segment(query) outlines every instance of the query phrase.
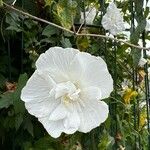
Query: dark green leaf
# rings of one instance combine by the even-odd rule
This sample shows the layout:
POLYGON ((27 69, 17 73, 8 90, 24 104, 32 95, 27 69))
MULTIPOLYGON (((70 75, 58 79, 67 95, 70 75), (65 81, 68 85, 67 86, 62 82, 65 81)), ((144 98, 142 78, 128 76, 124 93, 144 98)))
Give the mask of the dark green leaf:
POLYGON ((13 104, 13 93, 8 92, 3 94, 2 93, 0 100, 0 109, 4 108, 8 108, 9 106, 13 104))
POLYGON ((58 33, 60 31, 58 29, 50 25, 49 25, 45 27, 42 33, 42 35, 44 35, 48 37, 50 37, 50 36, 58 33))
POLYGON ((20 76, 18 82, 17 88, 15 92, 14 93, 13 106, 14 104, 15 113, 24 113, 25 109, 23 101, 21 101, 20 97, 22 88, 24 87, 26 83, 28 78, 26 73, 21 75, 20 76))
POLYGON ((15 118, 15 126, 16 130, 18 130, 23 121, 23 116, 21 114, 17 114, 17 116, 15 118))

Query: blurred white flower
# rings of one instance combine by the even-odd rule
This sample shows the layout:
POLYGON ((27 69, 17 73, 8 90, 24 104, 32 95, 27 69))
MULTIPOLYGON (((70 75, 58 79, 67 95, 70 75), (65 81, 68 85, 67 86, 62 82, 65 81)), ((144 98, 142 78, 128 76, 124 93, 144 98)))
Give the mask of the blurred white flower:
MULTIPOLYGON (((89 8, 89 10, 85 12, 85 16, 86 24, 93 24, 94 18, 95 20, 96 13, 97 11, 95 7, 91 8, 89 8)), ((81 12, 81 17, 80 22, 83 23, 84 21, 84 12, 81 12)))
POLYGON ((124 79, 124 80, 121 84, 123 90, 127 89, 127 87, 128 89, 131 84, 129 80, 128 79, 124 79))
POLYGON ((141 67, 143 67, 147 62, 147 61, 144 57, 143 59, 143 55, 140 59, 139 64, 137 64, 141 67))
POLYGON ((146 24, 145 31, 150 31, 150 23, 147 19, 146 24))
POLYGON ((109 30, 110 33, 114 35, 115 35, 123 31, 124 30, 125 30, 123 19, 122 15, 121 15, 120 11, 113 2, 111 3, 110 3, 106 11, 106 14, 103 16, 102 21, 102 26, 103 26, 105 30, 109 30))
POLYGON ((52 137, 56 138, 60 136, 62 132, 69 134, 71 134, 77 131, 84 132, 84 133, 88 132, 102 123, 107 119, 109 111, 106 103, 100 100, 108 97, 113 89, 113 81, 111 76, 108 71, 106 64, 102 58, 93 56, 87 53, 83 52, 79 52, 77 49, 69 48, 64 49, 60 47, 52 47, 44 53, 40 55, 36 63, 37 70, 32 75, 23 89, 21 95, 21 99, 25 102, 25 106, 29 113, 37 117, 38 119, 43 125, 47 131, 52 137))
POLYGON ((144 101, 140 103, 139 107, 142 108, 146 106, 146 101, 144 101))

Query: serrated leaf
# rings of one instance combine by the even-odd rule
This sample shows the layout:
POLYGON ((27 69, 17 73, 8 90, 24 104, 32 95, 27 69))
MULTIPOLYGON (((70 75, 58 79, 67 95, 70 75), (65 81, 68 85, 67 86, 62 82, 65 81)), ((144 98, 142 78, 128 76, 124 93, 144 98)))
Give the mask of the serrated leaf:
POLYGON ((5 29, 7 30, 12 30, 17 32, 21 32, 22 30, 20 27, 16 26, 10 26, 5 29))
POLYGON ((61 41, 62 44, 64 48, 66 48, 70 47, 71 49, 72 45, 69 39, 63 37, 61 41))
POLYGON ((59 30, 56 28, 50 25, 47 25, 44 29, 42 33, 42 35, 49 37, 52 35, 59 33, 59 30))
POLYGON ((8 108, 9 106, 13 104, 13 93, 8 92, 3 94, 2 93, 0 100, 0 109, 4 108, 8 108))
POLYGON ((104 150, 109 148, 107 147, 111 147, 111 149, 115 141, 113 137, 112 137, 105 131, 107 133, 104 133, 101 139, 99 144, 98 145, 99 150, 104 150))
POLYGON ((23 116, 20 114, 18 114, 15 118, 15 126, 16 130, 18 130, 23 121, 23 116))
POLYGON ((71 28, 73 24, 73 20, 76 14, 76 8, 77 6, 73 3, 76 3, 68 0, 59 0, 59 1, 56 7, 57 9, 57 15, 59 20, 63 27, 68 28, 66 29, 70 29, 71 28))
POLYGON ((25 109, 23 101, 21 101, 20 97, 22 88, 24 87, 26 83, 28 78, 26 72, 25 74, 21 74, 19 78, 17 88, 15 92, 14 93, 13 99, 14 97, 13 102, 13 103, 15 111, 15 113, 24 113, 25 109))

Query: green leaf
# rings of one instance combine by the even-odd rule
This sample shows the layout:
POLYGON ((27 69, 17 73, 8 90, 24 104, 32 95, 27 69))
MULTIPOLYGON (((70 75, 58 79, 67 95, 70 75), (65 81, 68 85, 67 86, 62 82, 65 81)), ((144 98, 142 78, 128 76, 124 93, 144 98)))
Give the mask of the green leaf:
POLYGON ((0 0, 0 7, 4 6, 3 5, 3 0, 0 0))
POLYGON ((72 27, 74 18, 76 14, 76 9, 77 5, 76 5, 75 1, 63 0, 59 0, 59 1, 56 7, 57 9, 57 15, 59 20, 63 27, 68 28, 66 29, 70 29, 72 27))
POLYGON ((148 17, 150 8, 148 7, 146 7, 146 9, 144 13, 144 17, 147 18, 148 17))
POLYGON ((81 37, 77 37, 77 41, 76 42, 78 49, 82 50, 80 51, 85 51, 90 45, 90 41, 88 37, 84 36, 79 36, 81 37))
POLYGON ((0 74, 0 88, 2 88, 5 84, 6 80, 4 76, 0 74))
POLYGON ((18 130, 23 121, 23 116, 20 114, 18 114, 15 118, 15 126, 16 130, 18 130))
POLYGON ((21 32, 22 30, 20 27, 16 26, 10 26, 5 29, 7 30, 13 30, 17 32, 21 32))
POLYGON ((0 100, 0 109, 4 108, 8 108, 9 106, 13 104, 13 93, 8 92, 3 94, 2 93, 0 100))
POLYGON ((24 129, 25 129, 33 136, 34 136, 33 131, 33 125, 30 119, 28 118, 25 119, 24 129))
POLYGON ((37 141, 35 142, 34 147, 35 150, 55 150, 52 145, 53 141, 50 137, 51 136, 46 136, 42 138, 41 138, 37 141))
POLYGON ((105 131, 100 141, 100 143, 98 145, 99 150, 105 150, 105 149, 108 149, 109 146, 109 149, 112 149, 112 147, 115 141, 114 138, 109 135, 108 132, 105 131), (111 148, 110 148, 111 147, 111 148))
POLYGON ((21 74, 19 78, 17 88, 15 92, 14 93, 13 99, 14 97, 13 102, 13 103, 15 111, 15 113, 24 113, 25 109, 23 101, 21 101, 20 97, 22 88, 24 87, 26 83, 28 78, 26 72, 25 74, 21 74))
POLYGON ((51 6, 51 5, 53 2, 53 0, 44 0, 45 2, 45 6, 51 6))
POLYGON ((141 50, 140 50, 136 48, 132 48, 131 55, 132 55, 133 63, 134 67, 136 67, 139 63, 141 56, 141 50))
POLYGON ((70 47, 71 49, 72 45, 69 39, 62 37, 62 38, 61 42, 64 48, 66 48, 70 47))
POLYGON ((52 35, 60 33, 58 32, 60 31, 56 28, 50 25, 47 25, 44 29, 42 33, 42 35, 49 37, 52 35))

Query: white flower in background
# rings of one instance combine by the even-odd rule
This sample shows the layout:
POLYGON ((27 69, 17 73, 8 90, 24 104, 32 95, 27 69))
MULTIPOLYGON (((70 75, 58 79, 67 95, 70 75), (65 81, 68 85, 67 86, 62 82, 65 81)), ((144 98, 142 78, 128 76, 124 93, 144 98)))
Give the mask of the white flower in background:
POLYGON ((102 58, 93 56, 87 53, 78 51, 77 49, 69 48, 64 49, 60 47, 53 47, 46 51, 45 53, 41 54, 36 63, 36 70, 28 81, 26 85, 23 89, 21 95, 21 99, 25 102, 25 106, 29 113, 37 117, 51 136, 56 138, 60 136, 62 132, 67 134, 71 134, 77 131, 83 132, 85 133, 90 131, 94 128, 98 126, 106 120, 108 116, 108 105, 104 102, 99 100, 108 97, 113 89, 113 82, 112 78, 107 69, 106 64, 102 58))
MULTIPOLYGON (((141 51, 141 57, 139 61, 139 64, 137 64, 141 67, 145 67, 143 66, 148 62, 147 59, 145 59, 143 55, 143 51, 141 51)), ((141 43, 141 40, 138 42, 141 43)))
POLYGON ((148 69, 148 73, 150 76, 150 66, 148 69))
POLYGON ((110 33, 114 35, 115 35, 123 31, 124 30, 125 30, 123 19, 122 15, 121 15, 120 11, 113 2, 111 3, 110 3, 106 11, 106 14, 103 16, 102 21, 102 26, 103 26, 105 30, 109 30, 110 33))
POLYGON ((145 31, 150 31, 150 23, 147 19, 146 24, 145 31))
POLYGON ((127 79, 124 79, 124 80, 121 84, 123 90, 127 89, 128 87, 129 89, 129 85, 130 87, 132 83, 127 79))
POLYGON ((137 64, 141 67, 143 67, 147 62, 147 61, 144 57, 143 59, 143 55, 140 59, 139 64, 137 64))
MULTIPOLYGON (((89 8, 89 10, 85 12, 85 16, 86 24, 93 24, 94 18, 95 20, 96 13, 97 11, 95 7, 91 8, 89 8)), ((84 12, 81 12, 81 17, 80 22, 83 23, 84 23, 84 12)))

